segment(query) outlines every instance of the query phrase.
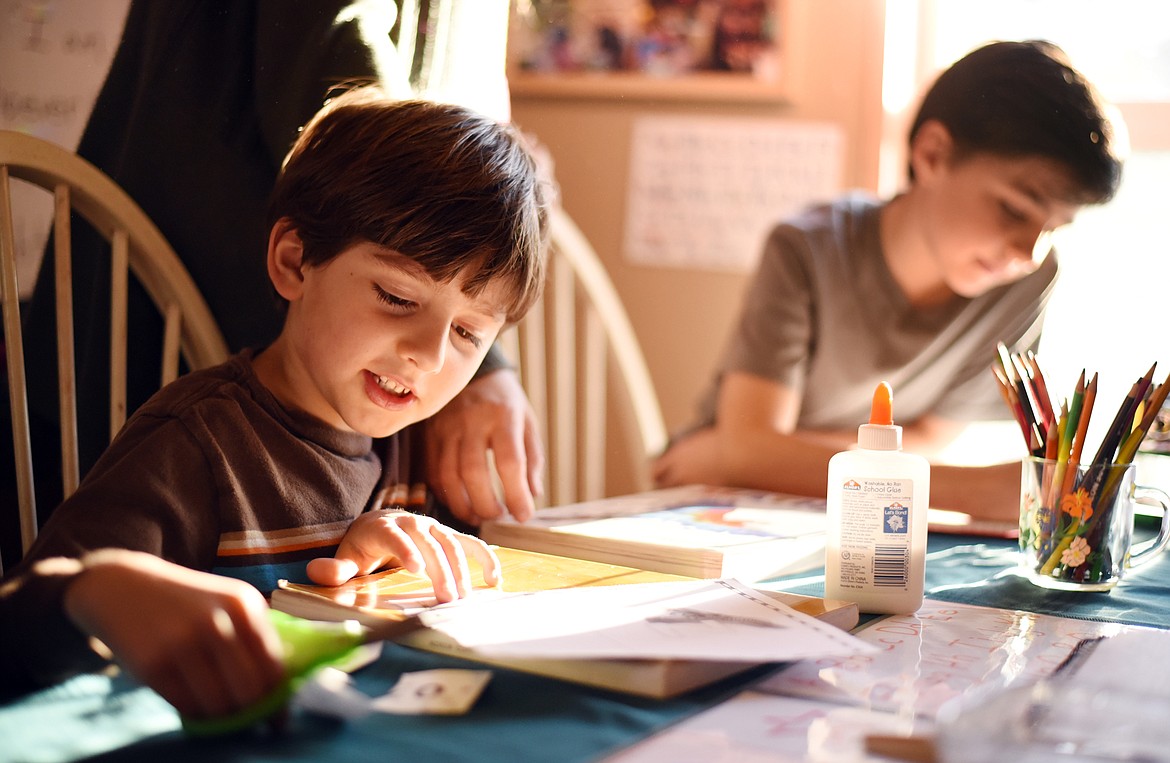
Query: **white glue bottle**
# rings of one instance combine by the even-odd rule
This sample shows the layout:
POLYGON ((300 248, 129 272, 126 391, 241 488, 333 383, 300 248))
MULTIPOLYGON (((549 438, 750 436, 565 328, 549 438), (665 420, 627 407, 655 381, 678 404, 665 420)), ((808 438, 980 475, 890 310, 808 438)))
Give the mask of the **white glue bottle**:
POLYGON ((884 381, 875 389, 869 423, 858 427, 858 448, 833 455, 828 464, 827 504, 828 541, 826 551, 825 598, 856 602, 862 612, 880 614, 909 614, 918 610, 923 602, 929 492, 929 463, 925 458, 901 451, 902 428, 893 424, 891 387, 884 381))

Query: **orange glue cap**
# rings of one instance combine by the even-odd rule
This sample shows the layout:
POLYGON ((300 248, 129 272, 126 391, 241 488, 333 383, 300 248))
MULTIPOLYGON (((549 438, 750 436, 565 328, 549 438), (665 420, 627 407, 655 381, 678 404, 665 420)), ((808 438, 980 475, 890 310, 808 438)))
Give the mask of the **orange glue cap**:
POLYGON ((884 381, 878 384, 873 396, 869 423, 860 426, 858 432, 858 444, 861 448, 873 450, 901 450, 902 428, 893 424, 892 405, 892 390, 889 384, 884 381))
POLYGON ((883 381, 878 384, 873 394, 869 424, 880 425, 893 425, 892 408, 892 390, 887 382, 883 381))

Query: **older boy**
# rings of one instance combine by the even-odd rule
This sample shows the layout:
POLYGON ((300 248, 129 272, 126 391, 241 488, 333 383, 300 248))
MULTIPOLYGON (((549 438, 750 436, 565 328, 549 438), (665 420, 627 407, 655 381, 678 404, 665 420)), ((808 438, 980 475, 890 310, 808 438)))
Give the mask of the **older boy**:
MULTIPOLYGON (((873 388, 887 379, 895 390, 895 416, 905 427, 905 449, 932 455, 971 420, 1001 418, 1006 411, 989 369, 999 340, 1017 349, 1034 347, 1039 338, 1044 308, 1057 274, 1056 258, 1049 250, 1049 233, 1072 221, 1080 206, 1108 201, 1117 189, 1121 167, 1105 110, 1096 93, 1056 46, 1042 42, 1000 42, 973 51, 941 75, 925 97, 909 135, 910 187, 886 203, 850 195, 775 228, 767 241, 760 267, 697 430, 679 439, 656 463, 657 480, 664 485, 698 482, 749 486, 823 496, 828 457, 856 441, 856 426, 866 421, 873 388)), ((1018 463, 984 468, 937 466, 932 471, 932 504, 987 518, 1013 520, 1017 511, 1018 463)))
POLYGON ((87 638, 100 640, 123 666, 190 717, 215 717, 249 705, 270 690, 281 677, 280 659, 263 598, 280 577, 304 577, 329 585, 394 562, 430 576, 439 600, 451 600, 469 589, 467 554, 477 558, 489 583, 498 579, 498 561, 484 543, 403 508, 421 480, 403 429, 436 413, 468 383, 502 326, 521 317, 539 294, 543 278, 544 203, 534 164, 511 129, 459 107, 392 100, 366 89, 335 98, 308 124, 285 161, 270 207, 267 270, 289 308, 276 342, 259 352, 245 351, 221 366, 183 376, 137 411, 76 492, 55 511, 31 552, 0 589, 0 678, 32 684, 103 664, 87 638))

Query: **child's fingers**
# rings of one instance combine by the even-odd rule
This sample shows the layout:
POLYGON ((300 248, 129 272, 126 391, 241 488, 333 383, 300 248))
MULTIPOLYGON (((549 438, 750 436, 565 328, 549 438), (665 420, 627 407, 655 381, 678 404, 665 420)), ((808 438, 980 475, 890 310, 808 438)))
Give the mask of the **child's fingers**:
POLYGON ((472 588, 468 563, 462 545, 456 539, 459 534, 437 523, 430 528, 430 534, 438 544, 443 553, 442 560, 446 562, 445 567, 450 574, 452 581, 455 585, 457 597, 465 597, 472 588))
POLYGON ((432 523, 433 520, 400 510, 385 510, 361 515, 351 526, 332 561, 323 559, 311 561, 310 577, 317 583, 333 575, 336 579, 335 586, 357 575, 369 574, 393 562, 414 573, 425 572, 426 559, 412 535, 422 537, 417 527, 420 518, 432 523), (320 580, 313 575, 321 575, 320 580))
POLYGON ((476 537, 458 532, 455 536, 464 552, 464 560, 469 555, 474 557, 481 566, 485 583, 490 586, 498 586, 502 579, 502 570, 500 562, 497 556, 488 544, 476 537))
POLYGON ((140 670, 136 672, 136 678, 153 688, 159 695, 173 706, 180 714, 194 718, 203 718, 210 717, 207 699, 204 695, 200 683, 206 670, 192 654, 170 666, 159 666, 159 671, 140 670))
POLYGON ((268 617, 266 603, 249 600, 245 602, 229 601, 221 619, 217 616, 217 626, 221 633, 222 645, 216 651, 226 684, 237 709, 253 704, 275 688, 284 675, 283 649, 278 636, 268 617))
POLYGON ((306 572, 310 580, 319 585, 332 586, 340 585, 358 574, 359 570, 358 564, 350 559, 342 557, 334 557, 330 558, 319 558, 308 561, 306 572))
POLYGON ((500 578, 500 565, 498 559, 488 546, 477 538, 459 533, 431 518, 401 511, 390 511, 377 515, 366 515, 354 523, 334 558, 321 558, 310 561, 307 568, 308 577, 319 585, 339 585, 356 575, 368 574, 394 561, 413 572, 426 574, 431 580, 437 600, 448 601, 467 595, 472 589, 468 552, 472 554, 484 570, 484 578, 487 585, 497 586, 500 578))
POLYGON ((439 525, 432 520, 422 521, 416 517, 416 521, 407 523, 407 533, 423 560, 423 569, 432 582, 436 598, 443 603, 459 598, 458 584, 447 555, 447 550, 432 533, 432 529, 439 525))

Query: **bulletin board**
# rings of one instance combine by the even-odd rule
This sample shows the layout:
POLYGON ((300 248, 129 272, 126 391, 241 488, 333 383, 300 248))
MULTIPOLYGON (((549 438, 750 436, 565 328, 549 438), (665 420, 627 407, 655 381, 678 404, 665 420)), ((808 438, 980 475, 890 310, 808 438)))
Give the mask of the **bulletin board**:
POLYGON ((814 202, 828 200, 841 191, 843 132, 838 125, 794 120, 679 116, 645 116, 634 121, 632 137, 624 249, 626 259, 633 264, 731 272, 750 272, 757 262, 766 233, 772 225, 814 202))

